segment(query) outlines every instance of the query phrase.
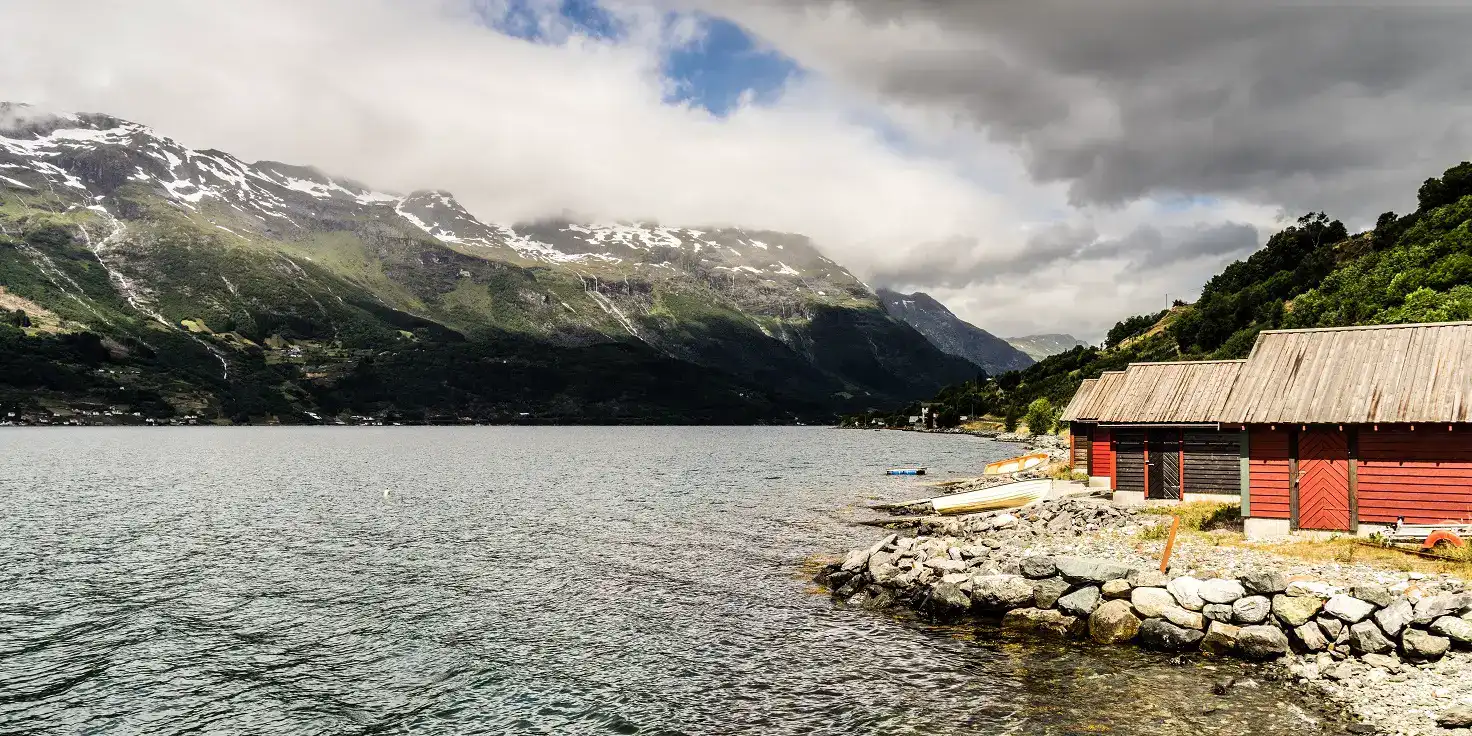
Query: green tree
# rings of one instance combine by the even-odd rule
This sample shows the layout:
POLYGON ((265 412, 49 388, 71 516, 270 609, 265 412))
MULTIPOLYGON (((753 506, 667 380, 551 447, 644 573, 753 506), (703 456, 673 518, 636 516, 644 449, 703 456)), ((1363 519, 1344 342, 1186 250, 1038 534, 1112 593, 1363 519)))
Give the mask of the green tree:
POLYGON ((1144 333, 1157 323, 1167 314, 1169 310, 1164 310, 1158 313, 1133 316, 1119 322, 1106 334, 1105 347, 1110 348, 1116 346, 1125 340, 1144 333))
POLYGON ((1040 397, 1029 404, 1024 420, 1032 434, 1047 434, 1053 431, 1057 417, 1052 404, 1047 398, 1040 397))
POLYGON ((1010 432, 1015 431, 1021 416, 1021 412, 1018 405, 1014 403, 1009 403, 1004 410, 1003 423, 1005 431, 1010 432))

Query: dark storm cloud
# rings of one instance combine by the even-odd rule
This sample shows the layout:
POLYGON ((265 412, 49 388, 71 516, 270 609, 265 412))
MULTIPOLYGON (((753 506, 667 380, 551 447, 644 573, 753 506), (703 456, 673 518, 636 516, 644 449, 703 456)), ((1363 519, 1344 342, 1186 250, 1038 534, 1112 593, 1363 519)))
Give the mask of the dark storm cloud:
POLYGON ((1117 204, 1152 195, 1211 194, 1285 207, 1291 212, 1322 208, 1352 220, 1411 203, 1418 181, 1472 155, 1472 5, 1426 4, 1367 7, 1240 0, 1231 3, 1046 0, 1003 2, 916 0, 765 0, 764 7, 815 12, 851 7, 874 26, 923 26, 937 28, 942 42, 888 53, 852 52, 830 38, 811 38, 807 58, 889 99, 947 109, 999 141, 1019 147, 1035 179, 1066 182, 1076 203, 1117 204))
POLYGON ((1241 223, 1210 224, 1163 229, 1145 224, 1118 238, 1102 238, 1090 228, 1059 226, 1047 229, 1029 238, 1025 251, 1001 254, 989 251, 973 240, 956 240, 934 244, 924 249, 919 256, 876 275, 878 283, 900 285, 926 284, 955 289, 975 285, 985 285, 1038 273, 1061 265, 1119 261, 1134 276, 1170 270, 1183 263, 1202 259, 1218 264, 1244 256, 1257 247, 1260 235, 1255 227, 1241 223))

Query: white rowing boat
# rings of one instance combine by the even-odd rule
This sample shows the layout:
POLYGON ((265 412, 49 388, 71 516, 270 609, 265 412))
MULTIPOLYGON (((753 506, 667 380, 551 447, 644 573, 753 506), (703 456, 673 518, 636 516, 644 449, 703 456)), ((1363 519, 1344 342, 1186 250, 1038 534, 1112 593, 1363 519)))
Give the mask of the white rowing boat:
POLYGON ((1042 499, 1050 492, 1052 481, 1044 479, 1019 482, 938 497, 930 499, 930 503, 935 512, 941 514, 963 514, 1024 506, 1042 499))

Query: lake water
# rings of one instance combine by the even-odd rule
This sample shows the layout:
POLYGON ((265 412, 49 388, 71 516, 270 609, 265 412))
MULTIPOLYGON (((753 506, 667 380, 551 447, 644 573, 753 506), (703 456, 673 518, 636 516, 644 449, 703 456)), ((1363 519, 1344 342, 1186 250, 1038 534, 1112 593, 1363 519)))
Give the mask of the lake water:
POLYGON ((0 733, 603 734, 721 734, 1334 733, 1297 695, 1270 686, 1225 698, 1209 694, 1211 678, 1242 674, 1232 664, 1174 664, 1160 655, 1002 640, 988 626, 934 627, 905 617, 838 607, 811 585, 812 557, 870 544, 881 532, 854 524, 868 499, 922 496, 915 480, 880 476, 885 465, 921 463, 937 474, 971 472, 1017 448, 969 437, 800 428, 141 428, 0 430, 0 733))

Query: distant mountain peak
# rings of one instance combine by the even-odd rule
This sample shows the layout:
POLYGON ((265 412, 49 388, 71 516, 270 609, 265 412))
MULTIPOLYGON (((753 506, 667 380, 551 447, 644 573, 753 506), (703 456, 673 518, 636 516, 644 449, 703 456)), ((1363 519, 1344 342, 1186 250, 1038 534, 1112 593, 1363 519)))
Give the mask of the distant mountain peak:
POLYGON ((1034 360, 1004 340, 959 318, 940 302, 924 292, 905 294, 879 287, 875 292, 890 315, 911 325, 943 352, 967 359, 992 375, 1028 367, 1034 360))
POLYGON ((1025 336, 1003 338, 1011 345, 1030 356, 1035 361, 1040 361, 1049 356, 1065 352, 1079 346, 1087 346, 1086 342, 1064 333, 1047 333, 1025 336))

